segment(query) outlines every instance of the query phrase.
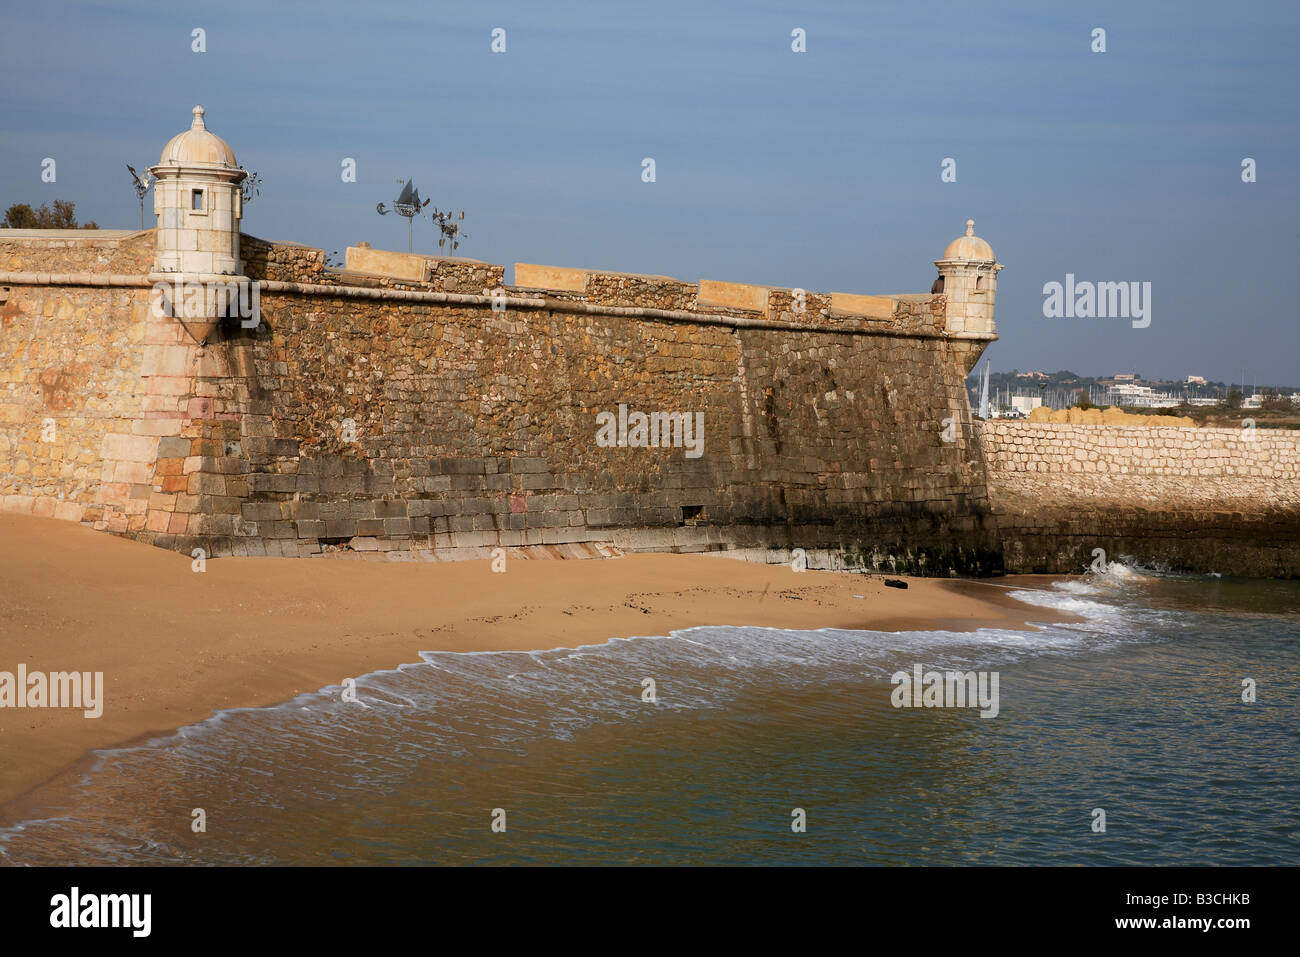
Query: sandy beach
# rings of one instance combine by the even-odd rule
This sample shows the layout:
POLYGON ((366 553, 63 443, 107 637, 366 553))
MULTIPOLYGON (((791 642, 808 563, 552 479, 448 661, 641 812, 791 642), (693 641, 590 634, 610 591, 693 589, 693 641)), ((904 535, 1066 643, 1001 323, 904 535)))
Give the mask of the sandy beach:
POLYGON ((510 560, 504 573, 493 573, 488 562, 390 563, 258 558, 213 560, 198 574, 187 557, 56 520, 0 512, 0 672, 104 672, 103 715, 90 720, 74 709, 0 708, 0 803, 16 797, 59 773, 90 751, 205 719, 218 709, 269 705, 376 670, 418 660, 419 651, 526 650, 567 647, 704 625, 902 630, 1024 626, 1025 619, 1054 620, 1046 609, 1023 606, 989 583, 910 578, 908 590, 885 587, 880 579, 842 573, 805 572, 711 556, 651 554, 587 561, 510 560))

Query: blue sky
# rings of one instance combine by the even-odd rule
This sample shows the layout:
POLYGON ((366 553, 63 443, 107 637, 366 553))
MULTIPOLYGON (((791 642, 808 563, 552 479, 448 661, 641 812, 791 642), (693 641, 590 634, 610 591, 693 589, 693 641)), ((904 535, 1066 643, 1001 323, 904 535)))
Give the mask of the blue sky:
MULTIPOLYGON (((405 250, 406 221, 374 213, 409 175, 434 205, 466 209, 464 255, 509 265, 519 261, 864 293, 928 292, 936 259, 971 217, 1002 260, 992 367, 1214 378, 1300 386, 1300 338, 1293 278, 1300 249, 1300 107, 1300 4, 1282 3, 636 3, 81 3, 3 3, 4 55, 0 60, 0 204, 74 199, 80 217, 107 227, 137 227, 139 210, 124 165, 147 166, 202 102, 209 124, 264 181, 262 195, 246 207, 245 232, 339 250, 358 241, 405 250), (1152 282, 1152 323, 1136 330, 1125 320, 1045 319, 1042 286, 1068 274, 1079 280, 1152 282), (41 159, 57 160, 58 182, 41 183, 41 159), (341 182, 342 158, 356 158, 358 182, 341 182), (944 157, 957 161, 957 183, 939 181, 944 157), (1242 158, 1256 159, 1258 182, 1241 182, 1242 158), (506 29, 506 54, 490 52, 494 27, 506 29), (1106 29, 1107 52, 1089 50, 1094 27, 1106 29), (641 182, 642 158, 656 160, 657 182, 641 182), (807 31, 807 53, 790 51, 795 27, 807 31), (206 30, 206 53, 190 51, 195 27, 206 30)), ((435 230, 417 222, 416 248, 434 252, 435 230)))

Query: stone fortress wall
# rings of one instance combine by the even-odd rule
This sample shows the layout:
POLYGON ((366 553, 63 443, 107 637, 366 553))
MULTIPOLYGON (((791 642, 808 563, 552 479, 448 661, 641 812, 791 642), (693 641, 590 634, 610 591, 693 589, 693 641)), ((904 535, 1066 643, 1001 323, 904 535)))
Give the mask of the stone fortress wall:
POLYGON ((166 547, 225 555, 389 554, 405 558, 480 556, 497 546, 578 555, 600 549, 735 549, 782 558, 797 546, 891 571, 1081 571, 1097 546, 1155 564, 1289 576, 1300 572, 1296 433, 1167 427, 999 421, 971 425, 963 381, 987 340, 954 338, 945 331, 945 296, 876 297, 807 293, 797 313, 794 290, 518 264, 516 286, 502 286, 503 266, 351 248, 349 262, 369 269, 327 270, 320 249, 242 236, 246 274, 261 284, 262 323, 248 331, 230 321, 202 352, 181 325, 151 307, 152 231, 40 233, 0 238, 0 507, 74 520, 166 547), (595 442, 596 413, 630 410, 704 413, 704 455, 692 460, 680 449, 603 448, 595 442), (944 420, 959 422, 953 442, 943 442, 944 420), (504 313, 492 309, 494 289, 506 300, 504 313))
POLYGON ((992 340, 999 261, 971 222, 935 262, 939 274, 929 294, 872 296, 520 263, 509 287, 501 264, 350 247, 344 268, 328 268, 322 249, 258 239, 241 230, 245 171, 195 106, 190 127, 169 140, 153 168, 155 230, 0 231, 0 507, 63 518, 191 554, 429 558, 484 557, 493 549, 579 557, 618 549, 725 550, 779 561, 802 547, 812 564, 940 574, 1082 570, 1095 547, 1182 567, 1299 575, 1294 436, 1135 426, 1109 412, 1048 423, 975 423, 966 399, 965 378, 992 340), (637 416, 677 417, 663 443, 638 441, 637 416), (239 309, 200 300, 231 286, 240 289, 239 309))
POLYGON ((970 421, 962 382, 985 342, 945 334, 943 295, 880 297, 807 294, 798 313, 793 290, 519 264, 515 286, 504 287, 502 266, 396 253, 354 261, 371 269, 326 270, 321 250, 242 236, 246 274, 261 281, 263 323, 249 332, 232 323, 202 353, 180 324, 151 308, 152 232, 42 233, 0 239, 0 506, 78 521, 186 552, 201 546, 210 555, 392 554, 404 558, 477 556, 496 546, 580 554, 583 548, 741 549, 781 557, 797 546, 900 572, 1080 571, 1096 548, 1174 566, 1297 575, 1297 434, 1139 426, 970 421), (704 413, 704 455, 692 460, 680 449, 601 448, 595 441, 596 413, 629 409, 704 413), (947 419, 961 423, 953 442, 942 441, 947 419), (506 297, 504 313, 491 308, 494 288, 506 297))
POLYGON ((1300 431, 1254 428, 1194 428, 1164 425, 1164 416, 1128 416, 1145 420, 1140 424, 1074 424, 996 420, 976 425, 985 457, 998 547, 1008 572, 1078 572, 1091 564, 1093 548, 1104 548, 1111 561, 1126 557, 1148 566, 1259 576, 1292 577, 1300 576, 1300 431))
MULTIPOLYGON (((944 420, 968 418, 963 380, 991 335, 965 338, 946 332, 944 296, 871 297, 812 294, 748 285, 517 266, 522 285, 501 287, 501 266, 423 256, 415 273, 369 261, 370 270, 327 271, 320 250, 244 237, 245 273, 261 285, 261 322, 249 331, 229 319, 204 349, 176 321, 153 310, 146 263, 101 249, 91 261, 83 239, 0 237, 5 323, 0 333, 0 490, 5 508, 62 516, 185 552, 200 546, 211 555, 397 552, 416 557, 486 554, 489 547, 804 548, 865 552, 899 569, 995 571, 981 521, 987 509, 982 456, 967 438, 943 442, 944 420), (633 411, 702 413, 703 455, 691 459, 683 448, 605 448, 596 443, 597 413, 621 406, 633 411)), ((117 243, 149 245, 134 234, 117 243)))

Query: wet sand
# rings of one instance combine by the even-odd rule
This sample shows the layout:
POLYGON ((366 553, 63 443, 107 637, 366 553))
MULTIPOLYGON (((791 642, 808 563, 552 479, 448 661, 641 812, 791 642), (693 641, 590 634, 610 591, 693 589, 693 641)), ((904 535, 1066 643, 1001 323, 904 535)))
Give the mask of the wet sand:
MULTIPOLYGON (((832 572, 804 572, 713 556, 648 554, 589 561, 510 560, 504 573, 492 573, 489 562, 419 563, 257 558, 210 559, 203 573, 192 571, 191 558, 60 521, 0 512, 0 672, 91 671, 104 673, 103 715, 90 720, 78 709, 0 708, 0 803, 15 798, 78 762, 89 752, 203 720, 219 709, 271 705, 366 673, 419 660, 419 651, 532 650, 582 645, 703 625, 890 630, 1020 628, 1025 622, 1063 620, 1046 609, 1021 605, 991 583, 908 578, 909 589, 886 588, 880 578, 832 572)), ((998 581, 1042 587, 1048 579, 1028 577, 998 581)))

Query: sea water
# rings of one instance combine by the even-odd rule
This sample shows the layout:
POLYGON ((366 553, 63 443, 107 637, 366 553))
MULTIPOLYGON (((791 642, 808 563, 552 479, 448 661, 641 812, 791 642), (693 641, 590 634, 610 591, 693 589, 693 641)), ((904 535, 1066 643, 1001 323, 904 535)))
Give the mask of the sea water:
POLYGON ((1082 622, 1009 630, 888 632, 711 627, 538 652, 425 653, 421 662, 359 678, 354 697, 336 685, 271 708, 230 710, 143 746, 103 751, 63 795, 0 831, 0 863, 13 864, 1002 864, 1300 864, 1300 583, 1173 575, 1112 564, 1106 574, 1008 591, 1032 605, 1073 612, 1082 622), (891 700, 891 676, 916 667, 997 673, 1000 702, 992 720, 973 708, 899 708, 891 700))

